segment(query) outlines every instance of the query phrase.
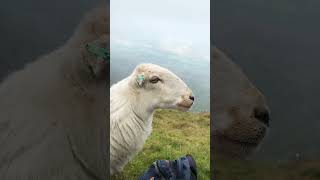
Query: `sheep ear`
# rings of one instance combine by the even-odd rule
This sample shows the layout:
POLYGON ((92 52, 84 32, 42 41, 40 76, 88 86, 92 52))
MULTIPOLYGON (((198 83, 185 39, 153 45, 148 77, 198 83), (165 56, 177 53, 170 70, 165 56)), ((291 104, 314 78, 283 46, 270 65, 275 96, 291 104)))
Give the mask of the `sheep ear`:
POLYGON ((138 76, 137 74, 137 80, 136 78, 138 86, 141 87, 142 87, 145 81, 145 76, 143 74, 139 74, 138 76))
POLYGON ((107 71, 107 64, 109 61, 109 54, 107 51, 107 42, 107 38, 103 36, 99 39, 92 42, 86 44, 85 49, 84 57, 88 68, 91 73, 94 77, 101 77, 106 75, 107 71))

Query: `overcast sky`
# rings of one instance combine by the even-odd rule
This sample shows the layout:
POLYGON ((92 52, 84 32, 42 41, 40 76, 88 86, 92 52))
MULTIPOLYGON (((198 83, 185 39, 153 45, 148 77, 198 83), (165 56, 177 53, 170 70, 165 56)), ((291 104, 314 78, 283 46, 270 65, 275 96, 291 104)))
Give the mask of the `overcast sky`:
POLYGON ((111 50, 113 43, 129 46, 136 46, 151 47, 177 54, 181 56, 185 56, 197 59, 208 60, 209 62, 210 56, 210 0, 200 0, 196 1, 188 0, 138 0, 134 1, 130 0, 111 0, 111 50))

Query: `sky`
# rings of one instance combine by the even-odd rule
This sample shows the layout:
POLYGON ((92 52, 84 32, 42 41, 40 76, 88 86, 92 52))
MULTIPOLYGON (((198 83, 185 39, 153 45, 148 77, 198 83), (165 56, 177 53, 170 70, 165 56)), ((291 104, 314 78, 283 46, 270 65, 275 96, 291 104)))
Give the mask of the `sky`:
POLYGON ((182 57, 186 57, 209 61, 210 59, 210 0, 199 0, 196 2, 189 0, 139 0, 135 1, 129 0, 111 0, 111 28, 111 52, 113 43, 128 46, 140 46, 149 47, 173 53, 182 57))

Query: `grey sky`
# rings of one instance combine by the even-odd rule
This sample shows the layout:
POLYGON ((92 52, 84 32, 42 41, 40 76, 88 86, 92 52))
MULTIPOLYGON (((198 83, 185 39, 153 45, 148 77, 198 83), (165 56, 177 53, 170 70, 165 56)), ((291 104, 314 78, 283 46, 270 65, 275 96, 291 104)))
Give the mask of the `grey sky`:
POLYGON ((188 0, 139 0, 135 1, 127 0, 111 0, 111 50, 113 43, 121 43, 122 45, 133 46, 141 45, 156 48, 174 53, 178 55, 190 57, 197 59, 210 60, 210 51, 209 47, 210 41, 210 0, 200 0, 196 1, 188 0))

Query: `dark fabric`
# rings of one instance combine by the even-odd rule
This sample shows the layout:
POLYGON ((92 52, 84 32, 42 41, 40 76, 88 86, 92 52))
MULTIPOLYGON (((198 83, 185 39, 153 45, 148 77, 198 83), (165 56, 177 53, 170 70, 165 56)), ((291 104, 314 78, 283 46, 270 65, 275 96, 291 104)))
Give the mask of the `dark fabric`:
POLYGON ((156 168, 156 165, 154 164, 152 164, 149 168, 143 175, 139 177, 139 180, 150 180, 153 176, 154 178, 154 180, 160 180, 161 178, 161 177, 156 168))
POLYGON ((144 174, 139 177, 139 180, 150 180, 150 178, 154 177, 154 180, 196 180, 197 178, 197 170, 196 163, 190 154, 173 161, 162 160, 158 160, 154 162, 144 174))

